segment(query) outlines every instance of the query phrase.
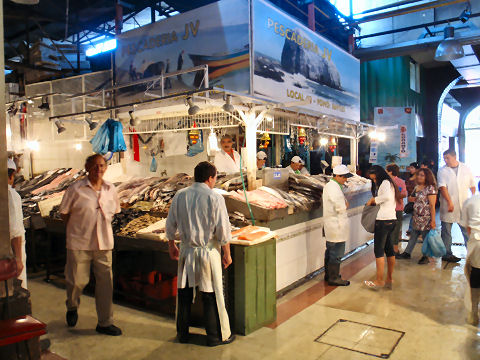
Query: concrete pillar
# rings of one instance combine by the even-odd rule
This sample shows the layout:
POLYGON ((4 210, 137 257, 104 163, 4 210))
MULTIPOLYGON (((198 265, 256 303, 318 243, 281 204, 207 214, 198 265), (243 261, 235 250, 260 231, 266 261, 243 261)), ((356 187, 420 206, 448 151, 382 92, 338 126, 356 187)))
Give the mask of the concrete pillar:
POLYGON ((350 139, 350 154, 351 164, 354 168, 354 172, 356 172, 356 168, 358 164, 358 145, 359 141, 356 139, 350 139))
MULTIPOLYGON (((7 153, 6 130, 5 93, 5 77, 1 75, 0 86, 0 113, 0 203, 4 205, 0 207, 0 258, 4 258, 12 254, 9 232, 8 199, 7 165, 7 153)), ((3 19, 3 2, 0 2, 0 68, 4 69, 4 42, 3 19)))

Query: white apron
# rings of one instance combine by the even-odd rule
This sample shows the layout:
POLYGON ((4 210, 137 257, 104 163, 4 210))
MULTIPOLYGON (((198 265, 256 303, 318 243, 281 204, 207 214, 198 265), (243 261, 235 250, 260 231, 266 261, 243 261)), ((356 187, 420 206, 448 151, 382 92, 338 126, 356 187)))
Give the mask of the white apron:
POLYGON ((331 242, 345 242, 349 237, 349 222, 347 213, 345 212, 341 213, 336 216, 324 217, 324 229, 326 241, 331 242))
MULTIPOLYGON (((178 264, 178 279, 177 284, 178 288, 182 288, 187 284, 186 280, 188 275, 188 285, 193 288, 193 303, 195 300, 197 281, 197 277, 208 276, 210 275, 216 300, 220 323, 222 340, 223 341, 227 340, 231 334, 229 319, 226 309, 223 292, 222 272, 221 253, 220 246, 216 247, 214 244, 210 243, 206 246, 202 247, 193 247, 182 243, 180 247, 180 252, 178 264)), ((177 298, 177 310, 178 308, 178 296, 177 298)))

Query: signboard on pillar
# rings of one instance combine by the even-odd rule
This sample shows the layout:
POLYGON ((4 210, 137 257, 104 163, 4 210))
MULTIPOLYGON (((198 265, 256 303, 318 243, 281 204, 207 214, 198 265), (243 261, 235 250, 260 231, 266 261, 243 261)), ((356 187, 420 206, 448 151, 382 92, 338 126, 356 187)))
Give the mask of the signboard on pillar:
MULTIPOLYGON (((371 161, 372 163, 384 166, 393 161, 404 170, 411 163, 417 161, 416 146, 416 117, 410 107, 380 107, 375 109, 374 118, 374 122, 377 127, 377 132, 381 132, 385 134, 385 141, 375 141, 377 153, 377 157, 375 161, 371 161)), ((373 147, 373 141, 371 146, 373 147)))
MULTIPOLYGON (((167 73, 207 64, 209 68, 209 86, 216 86, 244 93, 250 92, 249 17, 249 1, 223 0, 124 33, 117 37, 117 47, 115 54, 116 83, 122 84, 167 73)), ((187 91, 202 87, 203 72, 195 72, 171 77, 165 80, 165 94, 187 91)), ((160 93, 158 85, 148 91, 158 95, 160 93)))
POLYGON ((252 0, 253 14, 252 24, 253 28, 253 91, 254 95, 271 99, 282 102, 301 101, 311 99, 311 104, 302 105, 303 108, 340 118, 357 121, 360 119, 360 64, 359 60, 313 31, 265 0, 252 0))

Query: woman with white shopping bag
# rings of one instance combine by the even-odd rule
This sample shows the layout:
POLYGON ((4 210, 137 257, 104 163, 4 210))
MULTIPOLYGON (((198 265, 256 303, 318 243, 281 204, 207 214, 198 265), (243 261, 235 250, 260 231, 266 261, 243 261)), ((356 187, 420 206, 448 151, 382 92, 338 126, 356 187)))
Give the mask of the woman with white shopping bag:
MULTIPOLYGON (((467 249, 467 257, 464 270, 469 284, 466 291, 465 302, 468 312, 469 310, 468 322, 474 326, 478 326, 479 322, 478 307, 480 299, 480 195, 476 195, 464 202, 461 215, 462 225, 466 227, 469 238, 467 249)), ((480 190, 480 182, 478 186, 480 190)))
MULTIPOLYGON (((414 190, 417 196, 408 198, 409 202, 413 202, 414 206, 412 228, 408 244, 404 252, 397 257, 399 259, 410 259, 413 250, 417 242, 418 237, 421 236, 425 242, 426 240, 428 232, 436 227, 435 218, 436 214, 435 211, 436 197, 437 195, 435 178, 432 172, 427 168, 422 168, 416 171, 416 186, 414 190)), ((417 262, 420 264, 426 264, 430 262, 426 254, 422 254, 422 258, 417 262)))

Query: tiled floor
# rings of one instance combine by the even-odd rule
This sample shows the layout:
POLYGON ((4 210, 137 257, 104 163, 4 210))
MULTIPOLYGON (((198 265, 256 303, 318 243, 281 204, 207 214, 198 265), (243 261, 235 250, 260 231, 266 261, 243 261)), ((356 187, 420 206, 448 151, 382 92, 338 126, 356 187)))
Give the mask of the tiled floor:
POLYGON ((340 319, 315 340, 320 343, 337 347, 347 350, 368 355, 376 356, 382 358, 387 358, 391 355, 401 339, 404 335, 404 332, 392 329, 388 329, 361 323, 353 322, 348 320, 340 319))
MULTIPOLYGON (((439 261, 426 265, 419 265, 415 262, 420 258, 420 246, 417 245, 411 260, 398 260, 394 276, 395 281, 394 290, 371 291, 363 286, 363 280, 374 278, 375 270, 372 245, 347 261, 342 267, 343 276, 350 279, 352 283, 349 287, 335 288, 324 285, 323 276, 318 276, 278 300, 278 318, 276 323, 269 327, 265 327, 245 337, 239 336, 233 344, 214 348, 204 347, 200 336, 195 338, 194 344, 183 345, 175 342, 175 320, 118 305, 114 307, 116 324, 123 329, 124 335, 119 337, 98 336, 94 330, 96 323, 94 298, 84 296, 79 311, 79 321, 75 329, 69 329, 65 326, 64 291, 38 279, 29 281, 32 298, 34 316, 48 324, 48 335, 52 344, 50 350, 66 359, 96 360, 105 359, 217 359, 348 359, 371 360, 388 353, 400 335, 404 333, 388 359, 394 360, 429 359, 435 360, 480 359, 480 334, 477 328, 465 324, 466 311, 463 304, 463 296, 466 284, 463 272, 464 259, 458 264, 446 264, 439 261), (338 322, 341 318, 348 322, 338 322)), ((465 248, 456 245, 453 252, 465 259, 465 248)), ((202 329, 192 329, 195 334, 204 334, 202 329)))

